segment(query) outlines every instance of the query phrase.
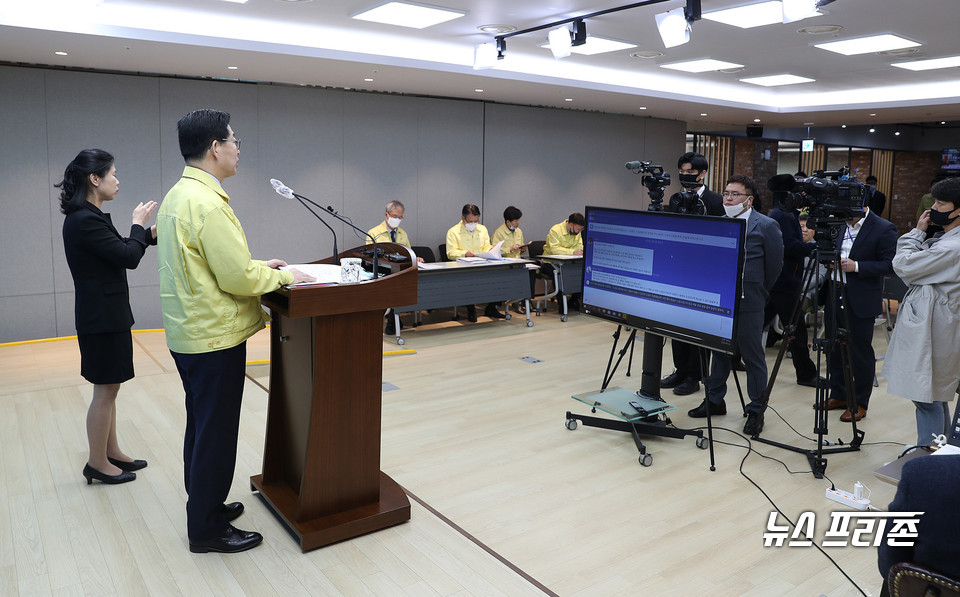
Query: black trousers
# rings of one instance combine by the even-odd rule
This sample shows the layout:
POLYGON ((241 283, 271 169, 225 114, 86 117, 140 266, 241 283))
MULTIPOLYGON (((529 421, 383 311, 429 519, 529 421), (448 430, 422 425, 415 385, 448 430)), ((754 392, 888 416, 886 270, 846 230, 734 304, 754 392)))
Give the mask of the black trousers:
MULTIPOLYGON (((816 366, 810 357, 807 343, 808 339, 806 328, 803 322, 802 314, 798 314, 798 321, 795 335, 789 346, 792 355, 792 359, 798 381, 808 380, 816 376, 816 366)), ((786 326, 800 293, 799 287, 795 292, 789 290, 785 291, 774 290, 771 294, 765 310, 765 321, 770 322, 775 314, 779 317, 782 325, 786 326)))
MULTIPOLYGON (((828 336, 833 336, 834 312, 836 316, 836 325, 844 327, 844 312, 847 313, 849 323, 848 338, 851 355, 851 366, 855 396, 857 405, 867 409, 872 391, 876 365, 872 342, 875 325, 875 317, 858 318, 848 309, 841 309, 839 293, 833 304, 828 300, 825 306, 826 332, 828 336)), ((846 391, 843 376, 840 346, 835 346, 830 355, 829 365, 830 375, 830 399, 846 400, 846 391)))
POLYGON ((698 382, 702 379, 699 349, 697 346, 676 340, 671 341, 674 366, 679 376, 683 379, 690 378, 698 382))
POLYGON ((193 541, 204 541, 223 535, 229 525, 221 510, 231 487, 235 468, 242 394, 245 378, 246 342, 235 347, 218 351, 195 354, 171 353, 177 366, 185 391, 186 427, 184 438, 184 483, 188 495, 187 508, 188 538, 193 541))

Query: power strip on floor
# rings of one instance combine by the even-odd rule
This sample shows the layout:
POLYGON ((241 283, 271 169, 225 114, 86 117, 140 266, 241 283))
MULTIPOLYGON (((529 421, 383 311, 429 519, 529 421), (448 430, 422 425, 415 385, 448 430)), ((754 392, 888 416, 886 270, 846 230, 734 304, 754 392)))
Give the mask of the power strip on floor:
POLYGON ((870 500, 862 497, 858 498, 851 493, 838 489, 826 488, 826 497, 831 500, 852 508, 863 511, 867 510, 870 504, 870 500))

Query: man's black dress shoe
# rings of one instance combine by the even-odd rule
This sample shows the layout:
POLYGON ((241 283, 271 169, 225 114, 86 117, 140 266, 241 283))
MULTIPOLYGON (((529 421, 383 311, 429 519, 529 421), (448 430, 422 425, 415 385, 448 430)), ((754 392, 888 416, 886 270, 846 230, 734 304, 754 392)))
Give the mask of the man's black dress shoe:
POLYGON ((145 468, 148 463, 144 460, 122 461, 108 457, 109 462, 124 471, 136 471, 145 468))
POLYGON ((727 411, 724 401, 718 404, 704 400, 699 406, 689 411, 688 414, 691 418, 705 418, 707 415, 707 406, 709 403, 710 415, 713 416, 725 415, 727 411))
POLYGON ((826 381, 825 377, 815 375, 809 379, 803 380, 798 380, 796 384, 803 386, 817 388, 818 382, 825 385, 826 381))
POLYGON ((472 306, 467 306, 467 315, 468 321, 472 323, 477 323, 477 318, 476 307, 471 305, 472 306))
POLYGON ((700 383, 691 378, 687 378, 680 384, 673 388, 673 393, 676 395, 683 396, 693 394, 700 391, 700 383))
POLYGON ((136 479, 136 474, 129 471, 123 471, 118 475, 112 476, 104 473, 86 464, 82 472, 87 481, 88 485, 92 484, 94 479, 98 480, 105 484, 119 484, 129 482, 136 479))
POLYGON ((743 429, 744 434, 751 436, 758 436, 763 429, 764 423, 764 417, 763 413, 749 413, 743 429))
POLYGON ((252 548, 260 544, 263 539, 262 535, 258 532, 246 531, 241 530, 229 525, 225 534, 219 537, 203 541, 190 541, 189 544, 190 551, 194 553, 205 553, 209 552, 226 553, 238 553, 252 548))
POLYGON ((505 318, 504 314, 499 312, 495 306, 489 305, 485 308, 484 314, 486 317, 495 318, 505 318))
POLYGON ((222 505, 222 511, 227 521, 231 522, 239 517, 244 511, 244 505, 240 501, 222 505))
POLYGON ((684 381, 684 377, 683 379, 677 371, 675 371, 667 376, 662 378, 660 382, 660 388, 674 388, 684 381))

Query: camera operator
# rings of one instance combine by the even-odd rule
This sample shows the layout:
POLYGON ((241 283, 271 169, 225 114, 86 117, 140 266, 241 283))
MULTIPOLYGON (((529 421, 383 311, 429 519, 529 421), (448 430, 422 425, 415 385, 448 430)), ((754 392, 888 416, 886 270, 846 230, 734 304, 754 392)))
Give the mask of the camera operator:
POLYGON ((837 284, 836 275, 840 274, 846 302, 842 304, 841 293, 838 288, 835 302, 826 301, 827 338, 834 336, 836 327, 846 325, 844 313, 849 322, 847 343, 850 348, 852 374, 857 405, 855 414, 847 409, 845 386, 840 349, 832 350, 830 354, 830 393, 826 406, 827 410, 844 409, 840 421, 860 420, 866 415, 875 376, 875 354, 872 343, 876 317, 882 312, 882 277, 893 272, 892 261, 896 252, 897 232, 896 227, 864 206, 864 217, 853 217, 841 230, 836 241, 841 272, 832 272, 832 283, 837 284))
MULTIPOLYGON (((783 263, 783 242, 777 222, 751 208, 757 192, 755 182, 745 175, 734 175, 728 179, 722 196, 726 215, 746 220, 745 255, 742 290, 736 335, 736 343, 746 368, 747 390, 750 401, 746 408, 748 417, 743 432, 754 437, 763 430, 765 405, 762 398, 767 381, 767 370, 762 339, 764 308, 770 292, 781 271, 783 263)), ((725 399, 726 383, 731 367, 731 355, 715 352, 711 372, 705 379, 707 397, 700 406, 687 413, 694 418, 706 417, 708 407, 711 415, 726 415, 725 399)))
MULTIPOLYGON (((812 254, 816 247, 815 243, 805 243, 790 193, 782 193, 774 191, 773 196, 773 207, 767 215, 778 223, 782 233, 784 255, 782 271, 772 289, 765 311, 765 321, 769 322, 777 315, 786 330, 802 290, 804 267, 804 258, 812 254)), ((793 337, 789 345, 796 374, 797 384, 816 388, 818 377, 815 363, 810 358, 807 343, 807 333, 802 317, 798 317, 793 337)), ((789 175, 778 175, 768 180, 768 187, 772 190, 783 184, 793 185, 793 177, 789 175), (776 180, 782 177, 787 177, 783 182, 776 180)))
MULTIPOLYGON (((684 190, 673 194, 669 199, 668 212, 702 214, 717 216, 724 216, 723 199, 721 195, 706 188, 703 182, 708 169, 708 163, 705 157, 699 153, 687 152, 678 158, 679 179, 684 190)), ((675 371, 660 381, 660 388, 673 388, 674 394, 683 396, 698 392, 700 388, 699 384, 701 377, 699 349, 695 346, 675 340, 672 340, 673 361, 675 366, 675 371)))

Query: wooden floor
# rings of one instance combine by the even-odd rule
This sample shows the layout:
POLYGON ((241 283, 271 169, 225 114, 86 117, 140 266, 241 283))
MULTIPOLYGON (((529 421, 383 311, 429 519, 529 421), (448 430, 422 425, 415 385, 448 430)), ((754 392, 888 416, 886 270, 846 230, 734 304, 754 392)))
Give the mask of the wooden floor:
MULTIPOLYGON (((536 326, 526 328, 520 316, 511 321, 449 322, 405 330, 406 346, 384 341, 384 350, 415 349, 416 353, 383 358, 383 380, 399 388, 383 393, 382 469, 413 495, 410 523, 304 554, 249 489, 249 477, 260 472, 267 400, 267 365, 249 365, 232 499, 244 501, 247 510, 237 525, 264 533, 264 545, 238 555, 192 554, 187 550, 181 452, 184 421, 182 388, 160 331, 134 334, 137 377, 120 389, 117 429, 126 452, 151 463, 134 482, 118 486, 86 485, 80 473, 86 458, 84 415, 93 387, 79 377, 79 356, 75 339, 0 348, 0 595, 413 595, 604 595, 854 596, 861 592, 816 548, 764 547, 762 537, 772 505, 739 471, 744 448, 716 444, 717 471, 709 471, 708 452, 695 447, 694 440, 648 439, 653 467, 641 467, 630 435, 596 428, 565 429, 565 411, 590 412, 569 396, 599 388, 612 343, 613 325, 575 313, 563 324, 555 312, 534 318, 536 326)), ((860 452, 830 455, 827 474, 841 489, 865 482, 876 505, 885 508, 896 488, 876 479, 871 471, 897 456, 916 433, 912 404, 887 394, 882 378, 865 421, 866 444, 860 452)), ((823 498, 829 481, 814 479, 803 455, 754 442, 753 449, 784 461, 794 475, 777 462, 750 455, 742 468, 792 520, 807 510, 818 514, 815 538, 821 541, 835 504, 823 498)), ((811 436, 813 390, 796 386, 790 361, 785 362, 770 404, 804 435, 811 436)), ((869 596, 880 593, 875 548, 827 548, 826 552, 869 596)), ((768 410, 763 436, 803 447, 813 447, 768 410)), ((678 407, 670 416, 680 428, 702 424, 685 416, 701 397, 675 397, 668 391, 663 396, 678 407)), ((734 396, 727 396, 730 413, 714 423, 740 432, 743 424, 734 396)), ((264 332, 249 342, 250 361, 270 358, 264 332)), ((850 430, 831 413, 830 439, 850 440, 850 430)), ((636 389, 639 371, 628 379, 622 366, 613 384, 636 389)), ((717 440, 745 444, 739 436, 719 430, 717 440)), ((880 354, 886 345, 880 326, 874 341, 880 354)))

